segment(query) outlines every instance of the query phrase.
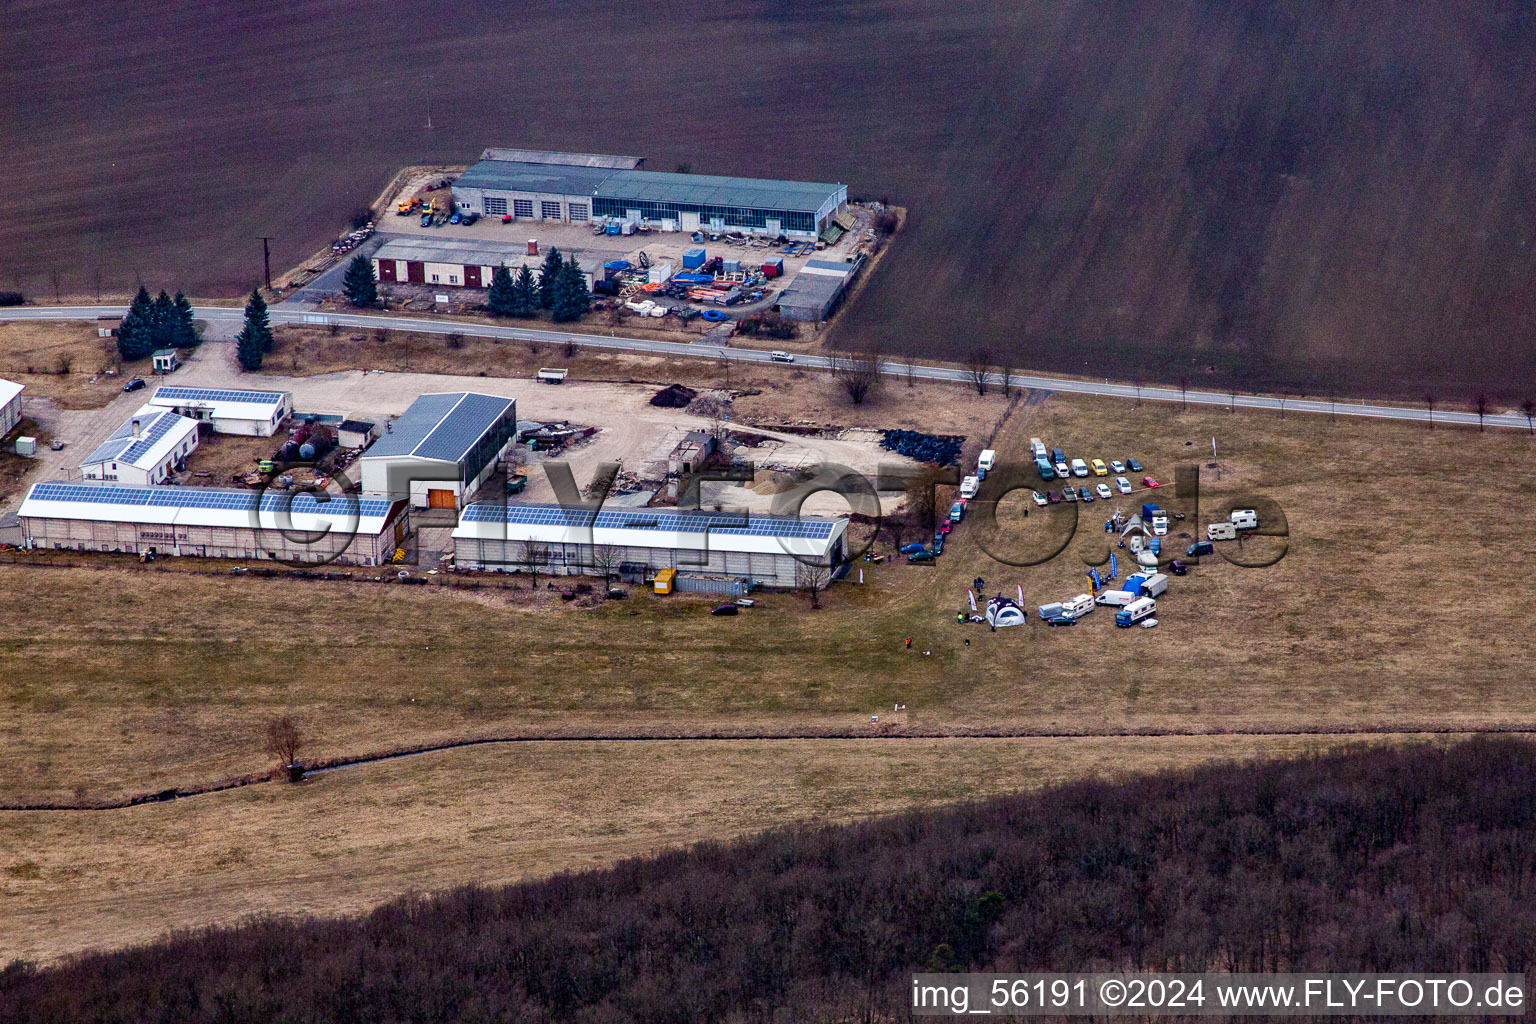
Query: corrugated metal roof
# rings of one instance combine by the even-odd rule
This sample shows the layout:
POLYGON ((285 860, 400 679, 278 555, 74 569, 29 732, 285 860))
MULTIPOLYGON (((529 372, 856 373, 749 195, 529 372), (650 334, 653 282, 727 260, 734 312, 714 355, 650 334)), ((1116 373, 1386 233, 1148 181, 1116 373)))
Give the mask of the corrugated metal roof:
POLYGON ((390 457, 414 457, 450 462, 462 462, 476 443, 513 404, 513 399, 473 393, 457 392, 421 395, 412 404, 364 454, 363 459, 390 457))
MULTIPOLYGON (((546 255, 529 256, 525 245, 520 245, 473 239, 410 238, 391 239, 374 252, 374 259, 415 261, 486 266, 506 266, 516 268, 526 264, 537 267, 546 255)), ((593 273, 599 266, 601 261, 595 257, 562 251, 562 255, 574 255, 582 270, 593 273)))
POLYGON ((596 187, 595 196, 616 200, 633 200, 814 213, 831 197, 846 186, 838 184, 642 171, 615 171, 596 187))
POLYGON ((87 458, 80 463, 83 467, 109 462, 124 462, 141 469, 148 470, 156 465, 173 449, 198 429, 197 421, 168 410, 146 405, 125 422, 87 458), (134 421, 139 422, 139 437, 134 436, 134 421))
POLYGON ((604 180, 619 172, 609 168, 498 160, 483 160, 471 166, 453 182, 455 188, 475 188, 519 192, 582 196, 590 197, 604 180))
POLYGON ((644 158, 630 156, 533 150, 512 148, 488 147, 481 153, 480 160, 485 161, 518 162, 618 169, 633 169, 639 167, 644 158))
POLYGON ((14 398, 22 392, 25 386, 21 384, 0 378, 0 407, 7 405, 14 398))
POLYGON ((359 498, 350 495, 297 493, 170 486, 144 487, 114 486, 93 481, 79 482, 56 481, 33 484, 18 510, 19 518, 30 518, 313 532, 319 530, 337 530, 374 536, 382 532, 396 502, 387 499, 359 498))
POLYGON ((478 503, 465 507, 453 538, 552 543, 588 543, 695 550, 717 550, 824 557, 847 528, 847 519, 802 517, 742 512, 719 512, 665 508, 571 508, 550 504, 524 503, 478 503))

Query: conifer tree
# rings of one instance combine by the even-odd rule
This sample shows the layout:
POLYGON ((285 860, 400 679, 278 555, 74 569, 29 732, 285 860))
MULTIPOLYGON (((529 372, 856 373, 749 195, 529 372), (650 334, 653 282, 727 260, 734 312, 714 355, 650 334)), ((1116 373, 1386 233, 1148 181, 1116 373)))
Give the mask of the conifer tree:
POLYGON ((172 336, 172 345, 179 348, 196 346, 199 342, 194 321, 194 312, 190 302, 179 290, 174 299, 175 318, 172 336))
POLYGON ((145 358, 152 350, 152 325, 153 303, 146 289, 141 285, 128 311, 117 330, 117 344, 121 360, 131 362, 145 358))
POLYGON ((512 312, 514 316, 526 318, 534 316, 539 303, 539 290, 530 268, 526 264, 521 267, 514 286, 514 300, 512 312))
POLYGON ((360 253, 350 261, 343 280, 343 291, 350 303, 358 307, 370 307, 376 305, 378 300, 377 284, 371 260, 360 253))
POLYGON ((258 290, 254 290, 246 305, 244 326, 237 337, 237 358, 243 369, 251 371, 260 369, 265 354, 272 346, 272 335, 266 305, 258 290))
POLYGON ((558 322, 570 322, 580 319, 590 308, 591 297, 583 275, 574 259, 566 262, 559 271, 556 281, 553 308, 553 319, 558 322))
POLYGON ((554 305, 556 285, 564 262, 557 248, 552 247, 545 259, 542 266, 539 280, 539 305, 545 309, 551 309, 554 305))
POLYGON ((505 265, 494 268, 489 289, 487 303, 492 315, 500 317, 516 315, 517 310, 516 303, 516 289, 510 272, 505 265))

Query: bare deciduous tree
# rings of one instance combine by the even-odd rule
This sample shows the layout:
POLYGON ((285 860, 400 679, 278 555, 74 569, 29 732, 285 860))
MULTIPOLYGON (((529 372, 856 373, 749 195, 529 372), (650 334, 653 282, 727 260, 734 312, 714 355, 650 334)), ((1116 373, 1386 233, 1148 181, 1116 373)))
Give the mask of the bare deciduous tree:
POLYGON ((1536 435, 1536 398, 1528 397, 1521 402, 1520 408, 1527 417, 1528 423, 1528 432, 1536 435))
POLYGON ((985 396, 987 387, 991 377, 992 369, 992 364, 990 356, 986 349, 981 347, 977 347, 972 350, 965 363, 967 377, 976 389, 979 396, 985 396))
POLYGON ((903 366, 906 383, 909 388, 913 387, 915 383, 917 360, 916 356, 909 354, 903 358, 903 366))
POLYGON ((606 585, 619 570, 623 555, 623 547, 610 544, 595 544, 592 549, 592 568, 596 573, 601 575, 606 585))
POLYGON ((820 608, 820 592, 828 583, 830 576, 829 567, 797 561, 796 574, 796 586, 807 593, 811 608, 816 609, 820 608))
POLYGON ((1490 396, 1484 391, 1478 391, 1474 396, 1474 405, 1478 416, 1480 433, 1484 431, 1484 420, 1486 415, 1490 408, 1491 400, 1490 396))
POLYGON ((1435 395, 1431 392, 1426 392, 1424 396, 1424 400, 1427 406, 1429 417, 1429 428, 1432 432, 1434 425, 1435 395))
POLYGON ((940 485, 941 470, 930 466, 922 469, 909 480, 905 492, 905 503, 917 526, 931 531, 934 527, 936 514, 940 506, 938 492, 940 485))
POLYGON ((1181 396, 1181 411, 1187 411, 1187 401, 1188 379, 1185 375, 1179 378, 1179 385, 1181 396))
POLYGON ((876 350, 832 352, 830 356, 831 370, 833 376, 853 404, 859 405, 878 390, 883 370, 884 360, 876 350))
POLYGON ((264 735, 264 750, 270 755, 277 758, 283 768, 291 768, 297 763, 298 753, 303 744, 303 737, 298 727, 290 716, 285 715, 267 723, 264 735))

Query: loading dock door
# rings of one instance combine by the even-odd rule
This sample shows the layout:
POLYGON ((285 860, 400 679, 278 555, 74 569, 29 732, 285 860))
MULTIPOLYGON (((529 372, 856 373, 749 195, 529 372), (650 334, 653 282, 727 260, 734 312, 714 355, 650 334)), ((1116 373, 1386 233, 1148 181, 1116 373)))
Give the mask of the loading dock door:
POLYGON ((464 265, 464 283, 466 287, 481 287, 481 269, 479 265, 464 265))
POLYGON ((452 509, 456 508, 455 493, 449 489, 443 489, 429 488, 427 492, 429 508, 441 508, 452 509))
POLYGON ((396 273, 396 261, 392 259, 377 260, 379 272, 378 277, 380 282, 395 282, 397 278, 396 273))
POLYGON ((425 283, 425 273, 424 262, 418 261, 408 261, 407 265, 408 277, 409 283, 415 283, 420 284, 425 283))

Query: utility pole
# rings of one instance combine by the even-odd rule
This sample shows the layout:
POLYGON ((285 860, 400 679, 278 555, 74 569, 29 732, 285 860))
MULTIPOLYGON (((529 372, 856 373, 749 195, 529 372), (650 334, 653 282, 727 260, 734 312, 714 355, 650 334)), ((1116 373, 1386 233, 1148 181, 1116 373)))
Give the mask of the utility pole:
POLYGON ((272 286, 270 272, 270 262, 269 243, 271 239, 269 236, 262 236, 263 246, 264 270, 264 276, 266 288, 271 292, 272 286))

